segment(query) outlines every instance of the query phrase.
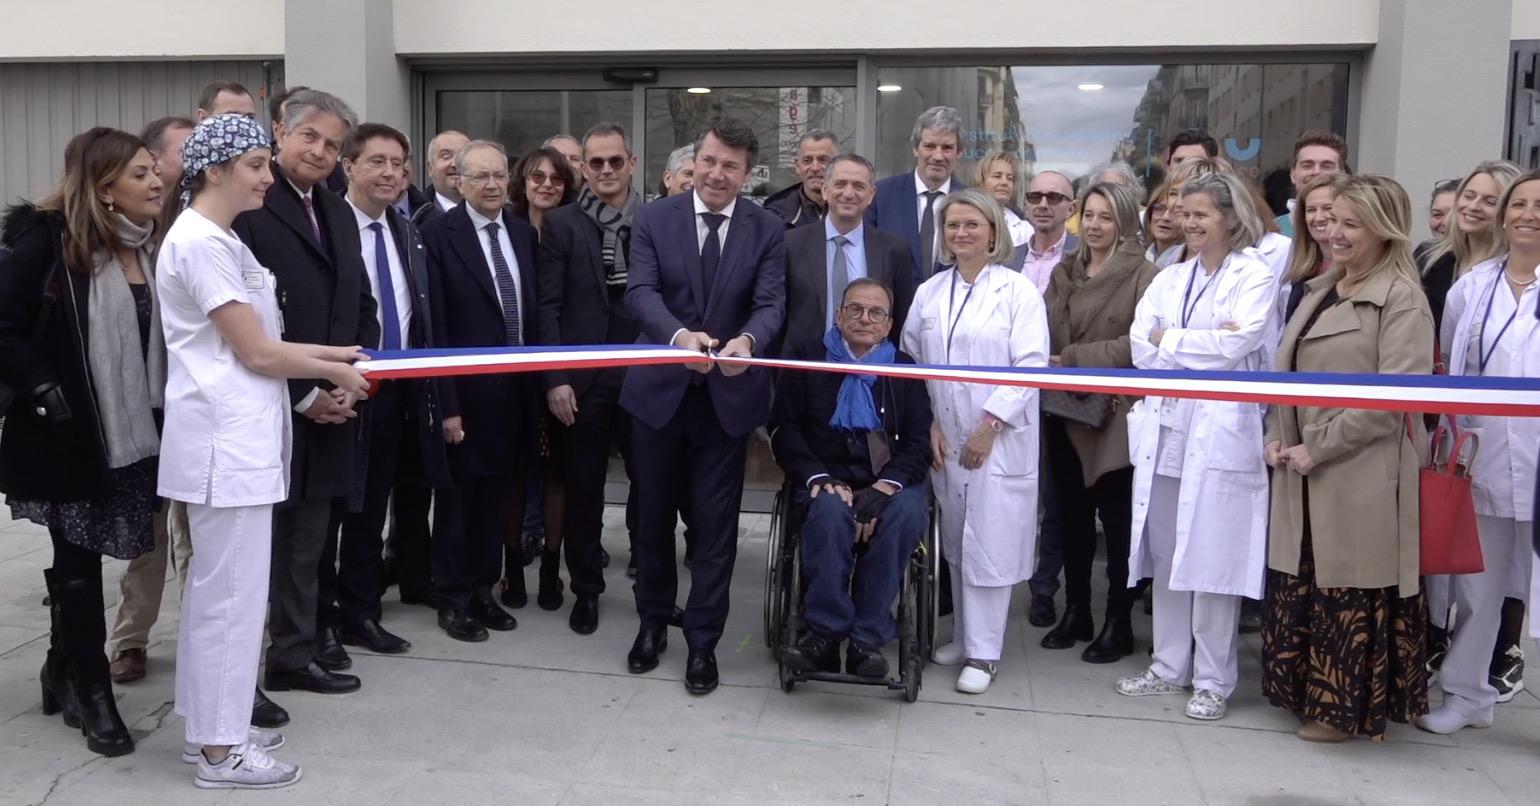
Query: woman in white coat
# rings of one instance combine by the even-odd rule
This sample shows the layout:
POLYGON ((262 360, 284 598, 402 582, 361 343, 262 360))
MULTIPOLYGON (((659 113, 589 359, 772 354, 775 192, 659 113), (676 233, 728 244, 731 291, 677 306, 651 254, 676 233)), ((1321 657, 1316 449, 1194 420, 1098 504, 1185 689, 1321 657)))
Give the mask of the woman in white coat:
MULTIPOLYGON (((934 493, 940 508, 943 556, 950 562, 954 607, 953 641, 935 651, 935 661, 945 666, 966 661, 956 684, 959 692, 984 693, 995 676, 1001 655, 1012 586, 1031 577, 1036 554, 1040 422, 1037 391, 1030 388, 928 381, 934 416, 932 431, 934 493)), ((903 349, 924 365, 1046 367, 1049 341, 1046 311, 1040 294, 1031 280, 1001 264, 1012 254, 1012 245, 1000 206, 981 190, 963 190, 941 201, 936 220, 943 235, 941 259, 954 267, 934 276, 918 288, 903 331, 903 349)))
MULTIPOLYGON (((1133 406, 1128 416, 1130 451, 1135 466, 1130 583, 1153 576, 1154 655, 1148 670, 1118 681, 1116 691, 1129 697, 1179 693, 1194 688, 1185 713, 1193 719, 1214 720, 1223 716, 1238 679, 1237 632, 1242 597, 1261 597, 1266 557, 1268 486, 1262 454, 1263 414, 1260 404, 1148 397, 1133 406)), ((1214 174, 1191 180, 1183 188, 1184 229, 1192 259, 1159 273, 1136 310, 1130 336, 1135 366, 1142 369, 1265 370, 1275 323, 1276 280, 1272 269, 1249 247, 1260 239, 1264 225, 1242 180, 1232 174, 1214 174)))
MULTIPOLYGON (((1536 451, 1540 448, 1540 418, 1471 416, 1460 418, 1462 427, 1479 435, 1472 485, 1485 572, 1450 577, 1451 599, 1459 614, 1438 681, 1444 693, 1442 706, 1415 720, 1419 728, 1438 734, 1451 734, 1465 727, 1490 727, 1499 693, 1489 678, 1505 597, 1524 600, 1530 589, 1536 451)), ((1501 256, 1477 264, 1454 284, 1446 300, 1442 339, 1451 375, 1540 377, 1540 324, 1535 315, 1540 299, 1535 270, 1540 261, 1540 172, 1529 172, 1508 187, 1497 209, 1496 250, 1501 256)))
POLYGON ((186 719, 183 761, 196 764, 195 784, 201 788, 273 789, 299 781, 300 768, 274 760, 267 752, 283 744, 282 735, 249 726, 267 604, 273 504, 287 498, 290 415, 286 378, 325 379, 335 385, 339 401, 356 400, 368 386, 350 362, 363 358, 360 349, 283 343, 273 277, 230 230, 237 214, 259 208, 273 180, 267 136, 260 123, 239 114, 223 114, 202 121, 183 145, 183 210, 168 233, 157 261, 156 279, 168 356, 165 423, 158 483, 160 496, 186 503, 193 552, 183 598, 176 667, 176 711, 186 719))

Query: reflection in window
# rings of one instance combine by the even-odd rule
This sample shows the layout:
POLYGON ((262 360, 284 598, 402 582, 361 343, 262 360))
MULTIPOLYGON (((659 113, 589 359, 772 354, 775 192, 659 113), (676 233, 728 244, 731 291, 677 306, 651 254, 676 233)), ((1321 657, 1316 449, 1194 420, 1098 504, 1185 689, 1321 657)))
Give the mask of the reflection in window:
POLYGON ((1109 160, 1127 160, 1151 183, 1160 180, 1162 148, 1175 133, 1187 128, 1205 129, 1217 139, 1225 156, 1257 177, 1288 167, 1294 140, 1305 130, 1320 129, 1343 133, 1346 127, 1348 66, 1344 64, 1190 64, 1182 65, 918 67, 882 68, 878 84, 898 89, 878 93, 877 165, 884 176, 913 170, 911 131, 916 116, 933 105, 957 107, 969 124, 962 137, 962 156, 956 174, 970 181, 975 162, 991 149, 999 148, 1017 153, 1029 172, 1052 169, 1076 177, 1109 160))
POLYGON ((501 144, 508 150, 511 160, 539 146, 552 135, 566 133, 579 137, 591 126, 604 120, 628 127, 631 121, 632 94, 629 90, 555 91, 441 91, 437 93, 437 122, 439 130, 456 129, 473 139, 489 139, 501 144))

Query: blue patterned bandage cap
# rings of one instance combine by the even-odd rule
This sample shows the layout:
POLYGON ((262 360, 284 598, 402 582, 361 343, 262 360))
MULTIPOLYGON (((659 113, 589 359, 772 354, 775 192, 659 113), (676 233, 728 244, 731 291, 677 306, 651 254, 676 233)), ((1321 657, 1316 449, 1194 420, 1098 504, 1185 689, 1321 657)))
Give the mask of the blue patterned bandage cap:
POLYGON ((225 163, 253 150, 270 147, 269 137, 262 125, 253 118, 238 113, 226 113, 207 118, 197 125, 182 147, 183 174, 180 182, 184 206, 188 204, 191 184, 196 177, 212 166, 225 163))

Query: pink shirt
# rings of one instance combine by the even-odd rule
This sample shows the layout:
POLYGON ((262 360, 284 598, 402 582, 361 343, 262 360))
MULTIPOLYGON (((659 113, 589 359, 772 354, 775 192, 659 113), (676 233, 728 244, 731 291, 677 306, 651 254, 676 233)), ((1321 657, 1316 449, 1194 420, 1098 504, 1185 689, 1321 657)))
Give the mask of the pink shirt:
POLYGON ((1067 231, 1062 233, 1057 242, 1047 250, 1040 252, 1033 249, 1031 238, 1026 245, 1027 251, 1022 268, 1022 274, 1031 279, 1041 293, 1046 293, 1053 269, 1063 260, 1067 231))

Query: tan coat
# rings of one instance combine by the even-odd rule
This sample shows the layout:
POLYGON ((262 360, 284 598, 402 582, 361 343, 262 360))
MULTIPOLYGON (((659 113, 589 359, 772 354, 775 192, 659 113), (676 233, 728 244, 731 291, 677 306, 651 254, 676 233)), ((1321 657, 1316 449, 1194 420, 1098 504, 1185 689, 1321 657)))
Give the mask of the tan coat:
MULTIPOLYGON (((1403 598, 1419 592, 1419 524, 1418 475, 1427 440, 1421 418, 1413 416, 1414 439, 1408 440, 1401 413, 1337 408, 1272 406, 1266 440, 1281 442, 1285 448, 1303 441, 1315 465, 1309 472, 1309 518, 1317 587, 1398 588, 1403 598)), ((1303 300, 1286 327, 1276 359, 1279 371, 1402 374, 1431 374, 1435 327, 1425 296, 1416 281, 1384 270, 1372 278, 1355 294, 1322 312, 1302 343, 1299 334, 1343 272, 1339 268, 1308 282, 1303 300)), ((1269 568, 1297 575, 1304 531, 1306 478, 1284 466, 1273 470, 1269 568)))
MULTIPOLYGON (((1062 367, 1133 368, 1129 332, 1136 306, 1159 270, 1146 259, 1139 244, 1129 241, 1112 253, 1098 273, 1076 288, 1072 256, 1059 264, 1052 273, 1045 298, 1049 319, 1052 354, 1060 356, 1062 367)), ((1134 398, 1113 395, 1112 415, 1101 430, 1065 419, 1066 432, 1079 457, 1087 488, 1106 473, 1129 466, 1127 413, 1134 398)))

